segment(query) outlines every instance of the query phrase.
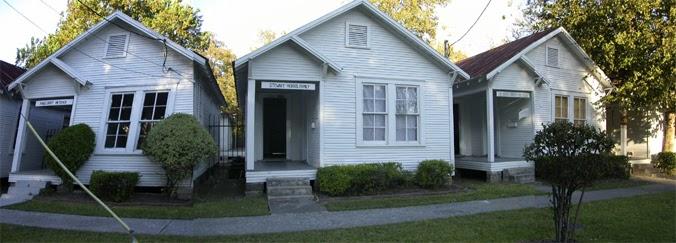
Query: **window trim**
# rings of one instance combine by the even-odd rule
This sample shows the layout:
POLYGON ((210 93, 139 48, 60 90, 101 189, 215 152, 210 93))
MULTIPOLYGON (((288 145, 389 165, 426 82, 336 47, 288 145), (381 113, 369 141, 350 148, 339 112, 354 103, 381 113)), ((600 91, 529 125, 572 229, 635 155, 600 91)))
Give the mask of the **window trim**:
POLYGON ((127 56, 128 46, 129 45, 130 37, 129 33, 117 32, 119 33, 112 33, 106 36, 104 44, 105 46, 103 56, 103 58, 109 59, 118 58, 122 58, 127 56), (125 42, 123 51, 122 55, 114 56, 108 56, 108 50, 111 36, 118 36, 120 35, 124 35, 125 37, 125 42))
POLYGON ((584 117, 584 119, 578 119, 575 115, 575 108, 577 107, 573 107, 573 114, 572 116, 574 125, 576 121, 584 121, 584 124, 589 124, 589 121, 588 116, 589 118, 587 103, 588 98, 580 96, 573 96, 573 106, 575 106, 575 100, 583 100, 583 103, 582 108, 584 108, 584 110, 582 113, 584 117))
POLYGON ((552 104, 551 102, 552 111, 551 115, 552 119, 551 122, 555 122, 557 118, 556 115, 556 97, 567 97, 567 103, 568 107, 566 120, 571 123, 575 123, 576 119, 575 118, 575 106, 574 108, 575 103, 574 99, 581 99, 585 100, 584 105, 585 110, 584 112, 585 120, 584 118, 586 124, 590 124, 592 118, 592 112, 591 114, 593 108, 589 106, 589 100, 593 99, 583 93, 575 92, 570 92, 560 91, 562 92, 552 93, 552 104))
POLYGON ((553 120, 554 122, 558 120, 564 119, 568 121, 570 121, 570 111, 569 113, 570 107, 570 99, 569 95, 558 94, 554 94, 553 105, 553 111, 554 109, 553 116, 553 120), (557 99, 558 97, 565 98, 566 100, 566 116, 562 117, 557 116, 558 109, 557 108, 557 99))
POLYGON ((371 36, 372 32, 371 28, 372 27, 365 23, 363 23, 350 21, 346 21, 345 26, 345 47, 349 48, 362 49, 370 49, 371 47, 371 36), (366 28, 366 47, 362 46, 352 45, 349 44, 349 27, 350 25, 354 25, 365 26, 366 28))
POLYGON ((417 144, 420 139, 421 110, 420 101, 420 85, 400 84, 394 84, 395 97, 393 97, 395 102, 394 117, 395 115, 394 122, 394 142, 401 144, 417 144), (408 124, 406 119, 406 140, 397 140, 396 134, 397 130, 396 123, 396 116, 400 114, 398 114, 396 108, 396 103, 398 99, 396 97, 396 89, 401 87, 409 89, 410 88, 416 88, 416 100, 417 112, 409 114, 410 113, 402 114, 400 115, 407 116, 416 116, 416 140, 408 140, 408 124))
POLYGON ((549 45, 546 45, 545 48, 545 65, 549 67, 558 68, 560 68, 560 48, 549 45), (553 49, 557 50, 557 61, 556 65, 551 64, 549 61, 549 52, 550 48, 553 49))
MULTIPOLYGON (((137 147, 139 146, 138 142, 140 137, 141 127, 140 128, 141 123, 148 122, 158 122, 166 118, 169 113, 168 114, 169 103, 170 99, 169 99, 171 92, 170 90, 144 90, 141 94, 143 95, 143 99, 140 103, 140 113, 139 118, 137 122, 139 127, 136 132, 137 132, 135 141, 134 141, 133 145, 134 150, 142 151, 137 147), (163 93, 166 92, 167 94, 167 100, 165 106, 164 118, 162 119, 156 120, 152 120, 142 119, 143 111, 145 100, 145 95, 149 93, 156 93, 156 96, 159 93, 163 93)), ((157 109, 157 97, 155 99, 153 106, 153 111, 152 115, 154 115, 155 109, 157 109)))
POLYGON ((425 127, 424 90, 424 80, 420 80, 406 81, 399 78, 391 78, 393 79, 381 78, 359 77, 355 74, 356 111, 355 109, 356 121, 356 139, 356 147, 425 147, 425 127), (362 88, 364 84, 377 84, 386 85, 386 94, 387 100, 386 109, 387 113, 386 128, 386 137, 385 141, 363 141, 363 92, 362 88), (418 141, 396 141, 396 110, 391 110, 396 108, 396 86, 409 86, 417 88, 418 96, 418 141))
POLYGON ((167 105, 165 112, 165 118, 174 113, 176 89, 176 85, 148 85, 146 86, 119 87, 115 88, 106 88, 102 111, 101 112, 99 126, 96 141, 95 155, 142 155, 142 150, 137 150, 136 145, 139 133, 139 126, 143 103, 143 98, 136 97, 144 97, 145 92, 160 92, 164 91, 168 92, 167 105), (130 129, 126 146, 123 148, 105 148, 105 137, 107 126, 106 126, 113 94, 118 94, 121 93, 134 93, 134 97, 130 119, 130 129))

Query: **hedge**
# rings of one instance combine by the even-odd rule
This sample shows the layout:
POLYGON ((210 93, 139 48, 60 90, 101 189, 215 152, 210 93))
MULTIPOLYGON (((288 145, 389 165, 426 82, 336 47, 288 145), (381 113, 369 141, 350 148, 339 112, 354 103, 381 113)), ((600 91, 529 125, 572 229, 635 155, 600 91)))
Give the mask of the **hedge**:
POLYGON ((317 178, 319 185, 320 192, 333 196, 348 195, 371 194, 398 187, 403 185, 407 182, 406 175, 399 163, 389 162, 387 163, 376 163, 349 165, 337 165, 320 168, 317 173, 317 178))
POLYGON ((418 166, 415 176, 415 180, 418 185, 424 188, 438 188, 443 186, 448 185, 453 169, 449 162, 442 160, 426 160, 421 162, 418 166))
POLYGON ((97 170, 92 173, 90 181, 90 187, 91 191, 104 200, 119 202, 126 201, 133 195, 134 189, 139 180, 139 174, 135 172, 110 172, 97 170))
POLYGON ((672 152, 661 152, 657 154, 657 155, 651 162, 654 168, 658 169, 661 172, 667 175, 671 175, 676 168, 676 153, 672 152))

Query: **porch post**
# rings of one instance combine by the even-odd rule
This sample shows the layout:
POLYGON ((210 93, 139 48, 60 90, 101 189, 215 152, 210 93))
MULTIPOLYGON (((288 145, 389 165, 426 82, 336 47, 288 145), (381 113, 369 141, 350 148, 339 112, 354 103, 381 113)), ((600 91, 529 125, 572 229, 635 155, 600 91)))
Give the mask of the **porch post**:
POLYGON ((255 140, 254 142, 255 134, 255 103, 256 81, 253 79, 248 79, 247 89, 246 118, 246 152, 245 156, 246 164, 246 170, 254 170, 255 154, 255 140))
POLYGON ((15 142, 14 153, 12 161, 11 172, 14 173, 19 171, 22 155, 23 150, 24 150, 26 134, 26 121, 24 118, 29 116, 30 108, 31 103, 29 99, 24 98, 21 108, 17 134, 15 142))
MULTIPOLYGON (((455 134, 454 125, 455 127, 454 120, 454 108, 453 95, 453 91, 452 84, 449 90, 449 118, 450 140, 450 161, 453 165, 455 162, 455 134)), ((454 80, 453 78, 451 84, 454 80)))
POLYGON ((486 135, 487 133, 487 158, 489 162, 495 162, 494 139, 494 123, 493 100, 493 90, 490 86, 486 90, 486 107, 487 117, 486 121, 487 127, 486 125, 487 130, 486 135))

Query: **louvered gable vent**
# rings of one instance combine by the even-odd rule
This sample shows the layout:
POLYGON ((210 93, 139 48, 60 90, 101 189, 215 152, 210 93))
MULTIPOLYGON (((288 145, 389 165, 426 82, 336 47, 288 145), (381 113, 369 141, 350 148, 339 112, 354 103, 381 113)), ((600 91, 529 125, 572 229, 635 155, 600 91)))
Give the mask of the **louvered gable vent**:
POLYGON ((348 24, 348 36, 347 40, 348 42, 348 46, 353 47, 360 47, 364 48, 368 47, 368 27, 364 25, 362 25, 348 24))
POLYGON ((556 48, 548 47, 547 50, 547 65, 555 67, 558 67, 559 65, 559 56, 558 49, 556 48))
POLYGON ((106 51, 106 57, 121 57, 126 56, 127 35, 125 34, 121 34, 119 35, 113 35, 109 36, 106 51))

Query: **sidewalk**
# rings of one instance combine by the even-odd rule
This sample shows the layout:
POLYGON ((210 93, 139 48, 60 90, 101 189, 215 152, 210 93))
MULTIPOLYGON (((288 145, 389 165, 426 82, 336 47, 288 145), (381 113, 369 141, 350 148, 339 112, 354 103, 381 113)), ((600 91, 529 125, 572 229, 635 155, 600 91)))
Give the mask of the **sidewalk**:
MULTIPOLYGON (((476 214, 490 212, 531 208, 544 208, 549 206, 548 196, 524 196, 517 197, 409 207, 333 212, 319 212, 292 214, 279 214, 264 216, 219 218, 187 220, 153 219, 124 219, 138 234, 199 236, 234 235, 284 232, 345 228, 398 223, 476 214)), ((112 218, 56 214, 0 209, 0 223, 56 229, 75 230, 101 232, 125 232, 112 218)), ((584 202, 630 197, 661 192, 676 191, 676 184, 672 182, 668 184, 656 184, 637 187, 586 192, 584 202)))

